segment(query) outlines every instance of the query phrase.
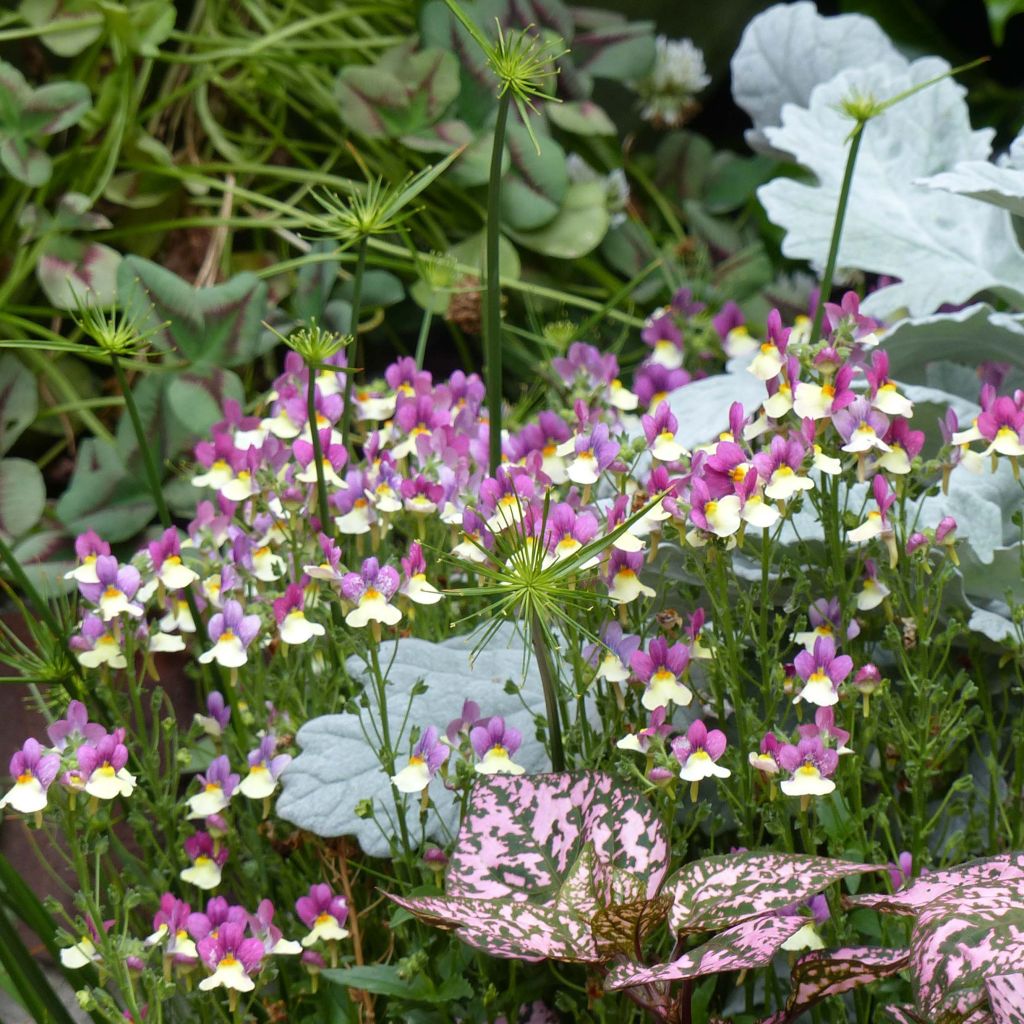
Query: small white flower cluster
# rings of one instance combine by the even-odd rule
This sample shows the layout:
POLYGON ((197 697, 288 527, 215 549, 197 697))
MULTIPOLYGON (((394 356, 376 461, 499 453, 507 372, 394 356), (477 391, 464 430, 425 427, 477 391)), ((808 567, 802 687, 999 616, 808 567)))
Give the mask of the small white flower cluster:
POLYGON ((689 39, 670 40, 664 36, 658 36, 656 42, 655 61, 650 75, 636 87, 645 101, 640 113, 644 119, 660 126, 679 127, 692 109, 693 97, 708 86, 712 80, 706 70, 703 52, 689 39))

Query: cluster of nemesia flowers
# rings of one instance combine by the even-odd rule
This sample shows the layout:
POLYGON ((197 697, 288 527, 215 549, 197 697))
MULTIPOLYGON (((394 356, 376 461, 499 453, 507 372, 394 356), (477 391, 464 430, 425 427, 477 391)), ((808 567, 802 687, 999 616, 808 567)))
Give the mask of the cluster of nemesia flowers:
POLYGON ((58 781, 72 800, 76 794, 85 794, 94 804, 132 795, 137 779, 127 769, 129 753, 125 743, 125 730, 121 727, 109 733, 103 726, 89 720, 85 706, 80 701, 71 701, 64 717, 47 727, 48 744, 44 745, 34 738, 26 739, 21 749, 11 757, 9 769, 15 783, 0 800, 0 808, 9 806, 22 814, 40 815, 48 808, 53 784, 58 781))

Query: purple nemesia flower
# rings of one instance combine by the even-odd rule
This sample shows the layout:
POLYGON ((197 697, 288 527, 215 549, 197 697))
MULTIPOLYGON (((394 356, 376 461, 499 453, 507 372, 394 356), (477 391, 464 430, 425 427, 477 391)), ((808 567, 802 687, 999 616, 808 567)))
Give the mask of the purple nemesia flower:
POLYGON ((625 633, 617 620, 611 620, 603 628, 600 635, 600 642, 587 645, 582 652, 585 660, 599 669, 597 675, 611 682, 622 682, 629 678, 631 657, 638 651, 641 641, 638 635, 625 633))
POLYGON ((811 479, 800 474, 808 448, 798 434, 787 439, 780 435, 776 435, 771 439, 769 450, 756 453, 751 460, 758 475, 766 484, 764 493, 767 498, 778 501, 787 501, 800 491, 809 490, 814 486, 811 479))
POLYGON ((912 881, 914 876, 913 869, 913 857, 909 851, 904 851, 899 854, 897 862, 888 864, 888 873, 894 892, 912 881))
POLYGON ((652 639, 646 652, 638 650, 631 656, 630 664, 633 671, 641 681, 647 684, 641 703, 649 712, 673 702, 684 707, 692 701, 693 692, 679 679, 687 670, 690 659, 690 650, 686 645, 677 642, 670 647, 665 639, 659 636, 652 639))
POLYGON ((787 348, 792 328, 782 327, 781 315, 777 309, 773 309, 769 314, 766 325, 766 339, 760 345, 756 355, 747 370, 760 380, 767 381, 777 377, 785 365, 787 348))
POLYGON ((432 385, 432 376, 429 371, 417 369, 416 360, 407 356, 398 359, 386 368, 385 379, 390 389, 409 395, 430 392, 432 385))
POLYGON ((468 733, 471 728, 481 720, 480 708, 473 700, 465 700, 459 718, 453 720, 446 726, 446 735, 451 744, 456 744, 460 734, 468 733))
POLYGON ((249 772, 244 780, 238 786, 240 792, 245 796, 252 799, 265 799, 272 795, 276 789, 278 780, 282 772, 293 759, 288 753, 277 754, 277 738, 271 733, 261 739, 259 746, 247 754, 249 772))
POLYGON ((229 923, 246 923, 248 916, 244 908, 238 905, 230 904, 225 897, 217 896, 210 899, 207 903, 205 912, 197 911, 188 916, 186 926, 190 935, 197 941, 209 936, 216 937, 223 926, 229 923))
POLYGON ((765 734, 760 743, 758 752, 752 752, 748 754, 748 760, 751 766, 766 775, 777 775, 780 769, 778 755, 782 745, 774 733, 769 732, 765 734))
POLYGON ((801 651, 794 660, 795 669, 805 684, 802 690, 794 699, 794 703, 804 700, 822 707, 830 706, 838 703, 838 688, 853 669, 853 659, 846 655, 837 655, 835 642, 829 635, 815 639, 813 652, 801 651))
POLYGON ((83 741, 97 743, 106 733, 106 729, 98 723, 90 723, 85 705, 77 700, 72 700, 69 704, 64 718, 57 721, 47 727, 47 735, 56 750, 63 751, 68 745, 83 741))
POLYGON ((691 783, 691 798, 696 799, 698 782, 710 777, 727 778, 732 774, 730 770, 716 763, 721 757, 727 746, 726 735, 720 730, 708 730, 702 721, 698 719, 691 723, 686 734, 673 740, 671 746, 672 752, 680 764, 680 778, 691 783))
POLYGON ((699 528, 722 538, 731 536, 739 531, 741 524, 741 502, 739 496, 734 493, 724 495, 717 498, 713 497, 703 479, 694 479, 691 484, 690 503, 690 520, 699 528))
POLYGON ((512 758, 520 747, 522 739, 520 732, 512 726, 506 724, 502 717, 495 716, 478 722, 470 731, 470 741, 478 759, 475 770, 482 774, 521 774, 525 771, 523 767, 514 763, 512 758))
POLYGON ((208 635, 214 646, 199 656, 199 662, 205 664, 215 660, 224 667, 236 668, 246 663, 247 659, 246 650, 258 634, 260 625, 259 615, 245 615, 241 604, 233 599, 225 602, 222 611, 212 616, 208 625, 208 635))
POLYGON ((199 983, 200 990, 207 991, 220 987, 242 992, 252 991, 255 986, 251 976, 259 971, 264 954, 264 946, 258 938, 245 938, 246 922, 226 922, 219 930, 216 936, 208 935, 197 943, 197 950, 202 961, 213 973, 199 983))
POLYGON ((413 748, 408 765, 392 777, 392 782, 398 791, 404 793, 413 793, 423 791, 448 758, 450 753, 449 748, 440 742, 438 729, 432 725, 424 730, 420 738, 413 748))
POLYGON ((807 723, 798 726, 798 731, 801 737, 808 738, 819 737, 826 746, 834 745, 838 754, 853 753, 845 746, 850 737, 850 733, 838 727, 835 723, 835 713, 833 707, 819 707, 816 712, 814 724, 807 723))
POLYGON ((670 369, 657 363, 646 362, 639 369, 634 380, 634 390, 641 405, 648 408, 657 406, 672 392, 689 383, 691 379, 690 373, 681 368, 670 369))
POLYGON ((675 440, 679 427, 678 420, 673 414, 668 403, 664 401, 659 403, 653 414, 645 414, 641 420, 645 438, 654 458, 666 462, 676 462, 685 455, 685 449, 675 440))
POLYGON ((231 716, 231 709, 227 704, 222 693, 215 690, 208 695, 206 704, 207 708, 207 715, 203 716, 196 713, 195 718, 196 723, 202 726, 205 732, 216 739, 220 737, 229 724, 231 716))
POLYGON ((310 931, 301 941, 302 947, 308 947, 320 940, 331 941, 343 939, 349 934, 344 927, 348 914, 347 902, 343 896, 335 895, 327 883, 312 884, 307 895, 299 898, 295 905, 296 912, 303 923, 310 931))
POLYGON ((198 958, 198 953, 187 927, 191 912, 191 906, 168 892, 161 895, 160 908, 153 917, 153 932, 145 941, 147 945, 164 944, 164 956, 172 958, 175 963, 184 964, 194 963, 198 958))
POLYGON ((125 734, 123 727, 112 733, 104 736, 95 743, 85 743, 76 750, 79 775, 86 793, 99 799, 113 799, 118 796, 129 796, 134 789, 135 779, 126 769, 128 751, 123 742, 125 734))
POLYGON ((93 583, 79 582, 79 591, 91 603, 97 606, 100 614, 104 621, 109 621, 122 614, 127 614, 137 617, 143 616, 143 607, 132 600, 141 586, 141 577, 139 571, 130 565, 121 566, 115 557, 110 555, 101 555, 96 558, 95 567, 97 582, 93 583))
POLYGON ((639 551, 626 551, 615 547, 608 560, 605 578, 608 585, 609 597, 617 603, 623 604, 632 602, 642 595, 649 597, 656 597, 654 589, 642 583, 638 574, 644 565, 644 555, 639 551))
POLYGON ((566 502, 559 502, 551 508, 545 527, 545 543, 548 550, 559 559, 568 558, 596 537, 599 526, 597 517, 590 511, 578 512, 566 502))
POLYGON ((248 915, 248 923, 253 935, 262 943, 265 955, 298 955, 303 951, 300 943, 284 939, 282 930, 273 924, 275 909, 273 903, 268 899, 262 899, 259 904, 255 913, 248 915))
POLYGON ((838 765, 838 752, 825 748, 819 738, 801 738, 797 745, 787 744, 782 746, 777 755, 779 766, 791 773, 791 778, 780 783, 785 795, 807 797, 831 793, 835 788, 835 784, 831 779, 838 765))
POLYGON ((879 322, 859 312, 859 298, 855 292, 848 291, 843 295, 840 304, 825 302, 825 321, 829 331, 834 334, 841 329, 849 332, 853 339, 857 339, 873 332, 879 327, 879 322))
POLYGON ((558 357, 552 360, 551 366, 567 385, 573 386, 580 378, 583 385, 589 389, 604 384, 609 384, 618 377, 618 361, 612 353, 603 354, 594 346, 581 342, 573 342, 570 346, 566 357, 558 357))
POLYGON ((184 589, 199 579, 199 574, 184 565, 181 556, 181 548, 177 530, 169 526, 159 540, 149 543, 147 549, 158 580, 169 590, 175 591, 184 589))
POLYGON ((667 716, 666 707, 660 707, 651 712, 648 725, 630 734, 617 741, 616 746, 620 749, 631 750, 646 753, 652 741, 656 738, 665 738, 671 734, 673 730, 672 724, 666 721, 667 716))
POLYGON ((641 340, 652 349, 651 360, 671 369, 683 366, 683 336, 670 309, 664 308, 655 312, 647 319, 641 332, 641 340))
POLYGON ((22 748, 13 754, 9 763, 9 771, 16 783, 0 800, 0 809, 9 805, 21 813, 37 814, 47 806, 47 792, 60 770, 60 756, 54 753, 44 754, 41 746, 33 737, 24 741, 22 748))
POLYGON ((99 556, 109 556, 111 552, 110 545, 104 541, 93 530, 89 530, 76 537, 74 547, 78 563, 74 569, 65 574, 64 579, 73 579, 79 583, 95 584, 99 582, 97 577, 95 564, 99 556))
POLYGON ((860 454, 873 449, 886 453, 891 449, 882 439, 889 430, 889 419, 882 413, 873 408, 869 400, 863 396, 859 396, 843 409, 833 412, 832 417, 833 424, 845 443, 842 447, 843 451, 860 454))
POLYGON ((401 618, 400 610, 389 603, 399 588, 401 580, 397 571, 390 565, 381 566, 375 557, 370 557, 363 562, 360 573, 350 572, 342 578, 341 591, 344 598, 356 606, 347 613, 345 621, 348 625, 358 628, 367 625, 371 620, 394 626, 401 618))
POLYGON ((600 423, 587 435, 577 435, 573 443, 574 457, 567 467, 567 475, 570 480, 581 485, 591 485, 596 483, 603 472, 611 466, 619 452, 620 445, 609 438, 609 429, 606 424, 600 423))
POLYGON ((239 783, 241 777, 231 771, 229 759, 226 755, 221 755, 213 759, 205 774, 197 774, 197 780, 202 787, 202 791, 186 800, 190 810, 189 819, 206 818, 213 814, 217 814, 226 807, 239 783))
POLYGON ((912 534, 907 540, 905 547, 905 551, 909 555, 918 549, 929 544, 929 540, 924 533, 917 531, 912 534))
POLYGON ((485 519, 488 530, 497 531, 510 527, 522 521, 524 513, 535 493, 534 483, 528 474, 513 467, 500 466, 495 477, 487 477, 479 485, 479 512, 485 519))
MULTIPOLYGON (((191 863, 190 867, 181 871, 179 878, 204 890, 214 889, 221 882, 221 870, 229 855, 226 847, 218 846, 210 832, 198 832, 184 840, 184 850, 191 863)), ((199 918, 194 914, 189 917, 188 929, 193 938, 201 938, 209 929, 198 934, 192 924, 199 918)), ((208 828, 218 816, 212 816, 207 821, 208 828)))

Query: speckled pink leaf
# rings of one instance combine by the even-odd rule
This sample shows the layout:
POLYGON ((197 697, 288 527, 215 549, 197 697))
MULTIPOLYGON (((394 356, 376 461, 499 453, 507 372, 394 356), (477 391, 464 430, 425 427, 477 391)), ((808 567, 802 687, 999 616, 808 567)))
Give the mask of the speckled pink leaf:
POLYGON ((599 861, 646 878, 649 898, 657 893, 667 867, 667 845, 662 826, 643 795, 604 773, 580 772, 515 776, 496 776, 476 784, 447 873, 447 891, 452 895, 482 898, 519 900, 552 898, 562 884, 563 877, 583 846, 591 843, 599 861))
POLYGON ((765 913, 783 908, 817 893, 839 879, 852 875, 881 869, 877 866, 823 858, 789 854, 743 852, 704 858, 686 865, 667 883, 666 890, 673 893, 674 903, 670 916, 670 927, 677 932, 716 930, 765 913))
POLYGON ((962 885, 976 883, 1024 881, 1024 854, 1018 853, 980 859, 952 868, 928 873, 915 881, 911 885, 892 894, 870 894, 848 898, 844 901, 848 907, 865 907, 905 916, 913 916, 918 910, 962 885))
POLYGON ((911 970, 917 1008, 926 1019, 960 1021, 985 998, 985 979, 1018 971, 1024 960, 1024 879, 965 884, 952 889, 925 907, 915 921, 911 936, 911 970))
POLYGON ((576 962, 601 962, 617 954, 624 931, 631 941, 667 912, 667 900, 662 899, 647 908, 648 896, 655 896, 666 869, 667 847, 662 829, 642 795, 604 774, 582 772, 517 777, 499 776, 479 782, 473 792, 448 869, 446 897, 422 899, 391 898, 428 923, 455 930, 460 939, 493 955, 529 959, 548 958, 576 962), (597 938, 592 923, 602 910, 613 912, 600 919, 597 938))
POLYGON ((763 1020, 760 1024, 785 1024, 827 997, 840 994, 878 979, 894 975, 907 966, 910 955, 908 949, 892 949, 872 947, 846 947, 840 949, 816 951, 805 955, 793 965, 790 977, 790 995, 786 1008, 763 1020))
POLYGON ((912 1007, 899 1005, 890 1005, 885 1007, 885 1013, 897 1024, 927 1024, 929 1023, 921 1018, 912 1007))
POLYGON ((1024 973, 1014 973, 987 978, 985 983, 992 1015, 996 1024, 1024 1024, 1024 973))
POLYGON ((806 919, 800 916, 786 917, 765 916, 743 922, 719 934, 672 962, 639 969, 633 964, 612 969, 606 980, 606 988, 610 990, 654 983, 696 978, 722 972, 756 968, 769 963, 784 942, 805 925, 806 919))

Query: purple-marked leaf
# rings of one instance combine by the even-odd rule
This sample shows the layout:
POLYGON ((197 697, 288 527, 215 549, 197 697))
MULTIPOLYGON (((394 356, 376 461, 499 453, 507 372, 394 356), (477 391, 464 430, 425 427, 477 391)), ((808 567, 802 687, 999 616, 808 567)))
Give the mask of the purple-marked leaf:
POLYGON ((778 910, 811 896, 844 877, 881 869, 877 866, 792 854, 746 852, 709 857, 686 865, 668 882, 666 889, 675 897, 669 926, 676 932, 693 932, 715 930, 774 910, 778 910))
POLYGON ((923 908, 915 920, 910 943, 912 981, 917 1008, 928 1020, 959 1020, 975 1009, 984 996, 986 979, 1017 971, 1024 962, 1024 879, 1015 878, 978 882, 972 881, 952 889, 923 908))
POLYGON ((844 993, 864 984, 896 974, 907 966, 910 955, 908 949, 891 949, 872 947, 846 947, 838 949, 815 951, 804 956, 793 965, 790 978, 791 992, 786 1008, 765 1020, 760 1024, 785 1024, 827 997, 844 993))
POLYGON ((8 542, 26 533, 38 522, 45 508, 46 490, 41 472, 33 461, 19 458, 0 459, 0 533, 8 542))
POLYGON ((197 289, 170 271, 138 256, 131 256, 122 261, 117 281, 119 303, 148 327, 167 323, 154 336, 155 343, 195 364, 231 367, 249 362, 270 344, 261 325, 266 313, 267 285, 252 273, 242 273, 215 287, 197 289))
POLYGON ((511 158, 511 168, 503 179, 501 195, 501 214, 503 223, 518 231, 530 231, 545 225, 554 218, 567 191, 569 183, 565 152, 551 136, 538 135, 539 153, 524 126, 513 124, 508 127, 506 146, 511 158))
POLYGON ((671 905, 671 897, 665 893, 651 900, 641 899, 626 903, 617 903, 599 910, 591 920, 591 930, 601 959, 609 960, 620 954, 632 958, 655 927, 665 919, 671 905))
POLYGON ((472 898, 524 900, 532 898, 554 898, 569 867, 574 863, 582 847, 591 843, 599 861, 646 878, 648 898, 656 894, 666 871, 667 845, 663 829, 644 796, 605 773, 579 772, 525 776, 498 776, 476 784, 447 873, 448 893, 472 898))
POLYGON ((573 64, 579 72, 591 78, 605 78, 623 82, 642 78, 650 70, 655 58, 654 26, 652 22, 630 22, 619 20, 613 23, 600 24, 577 33, 573 41, 572 54, 573 64))
POLYGON ((6 454, 18 438, 34 421, 38 407, 38 392, 35 377, 16 356, 8 353, 0 357, 0 456, 6 454))
POLYGON ((57 516, 70 533, 77 534, 92 528, 111 542, 126 540, 135 534, 151 520, 155 507, 147 489, 143 472, 129 473, 115 446, 88 437, 80 445, 71 484, 55 505, 57 516))
POLYGON ((616 135, 617 129, 615 124, 602 107, 589 100, 545 104, 545 111, 552 123, 566 132, 587 137, 616 135))
POLYGON ((59 309, 75 309, 80 301, 101 307, 109 306, 115 298, 117 274, 122 257, 117 251, 101 243, 88 243, 66 236, 58 236, 48 243, 37 264, 36 273, 39 283, 51 305, 59 309))
POLYGON ((985 984, 991 1011, 995 1024, 1024 1024, 1024 973, 1017 973, 1001 975, 987 978, 985 984))
MULTIPOLYGON (((474 140, 473 133, 462 120, 444 120, 411 134, 403 135, 400 141, 408 148, 427 153, 446 153, 463 146, 470 146, 474 140)), ((466 157, 464 153, 459 162, 466 157)))
POLYGON ((661 982, 691 979, 722 972, 756 968, 769 964, 784 942, 804 926, 807 920, 800 916, 788 917, 765 916, 745 921, 716 935, 706 942, 672 962, 639 969, 633 964, 612 969, 606 980, 606 988, 611 990, 661 982))
POLYGON ((87 0, 22 0, 18 11, 28 24, 37 29, 50 25, 58 21, 63 23, 60 30, 40 33, 37 40, 58 56, 67 57, 75 56, 97 39, 103 32, 103 23, 97 23, 95 6, 87 0))
POLYGON ((911 885, 892 894, 872 894, 845 898, 844 903, 850 907, 865 907, 905 916, 912 916, 919 910, 960 886, 977 883, 1024 882, 1024 854, 1018 853, 980 859, 952 868, 928 873, 915 880, 911 885))
POLYGON ((405 43, 384 54, 373 66, 352 66, 344 68, 339 75, 335 87, 341 118, 354 130, 370 138, 396 137, 424 130, 438 120, 459 93, 458 61, 453 53, 437 48, 425 49, 418 53, 411 53, 414 43, 405 43))
POLYGON ((79 122, 91 106, 91 96, 87 86, 77 82, 58 82, 44 85, 36 89, 26 98, 21 110, 21 126, 23 137, 31 137, 35 135, 52 135, 71 127, 79 122))

